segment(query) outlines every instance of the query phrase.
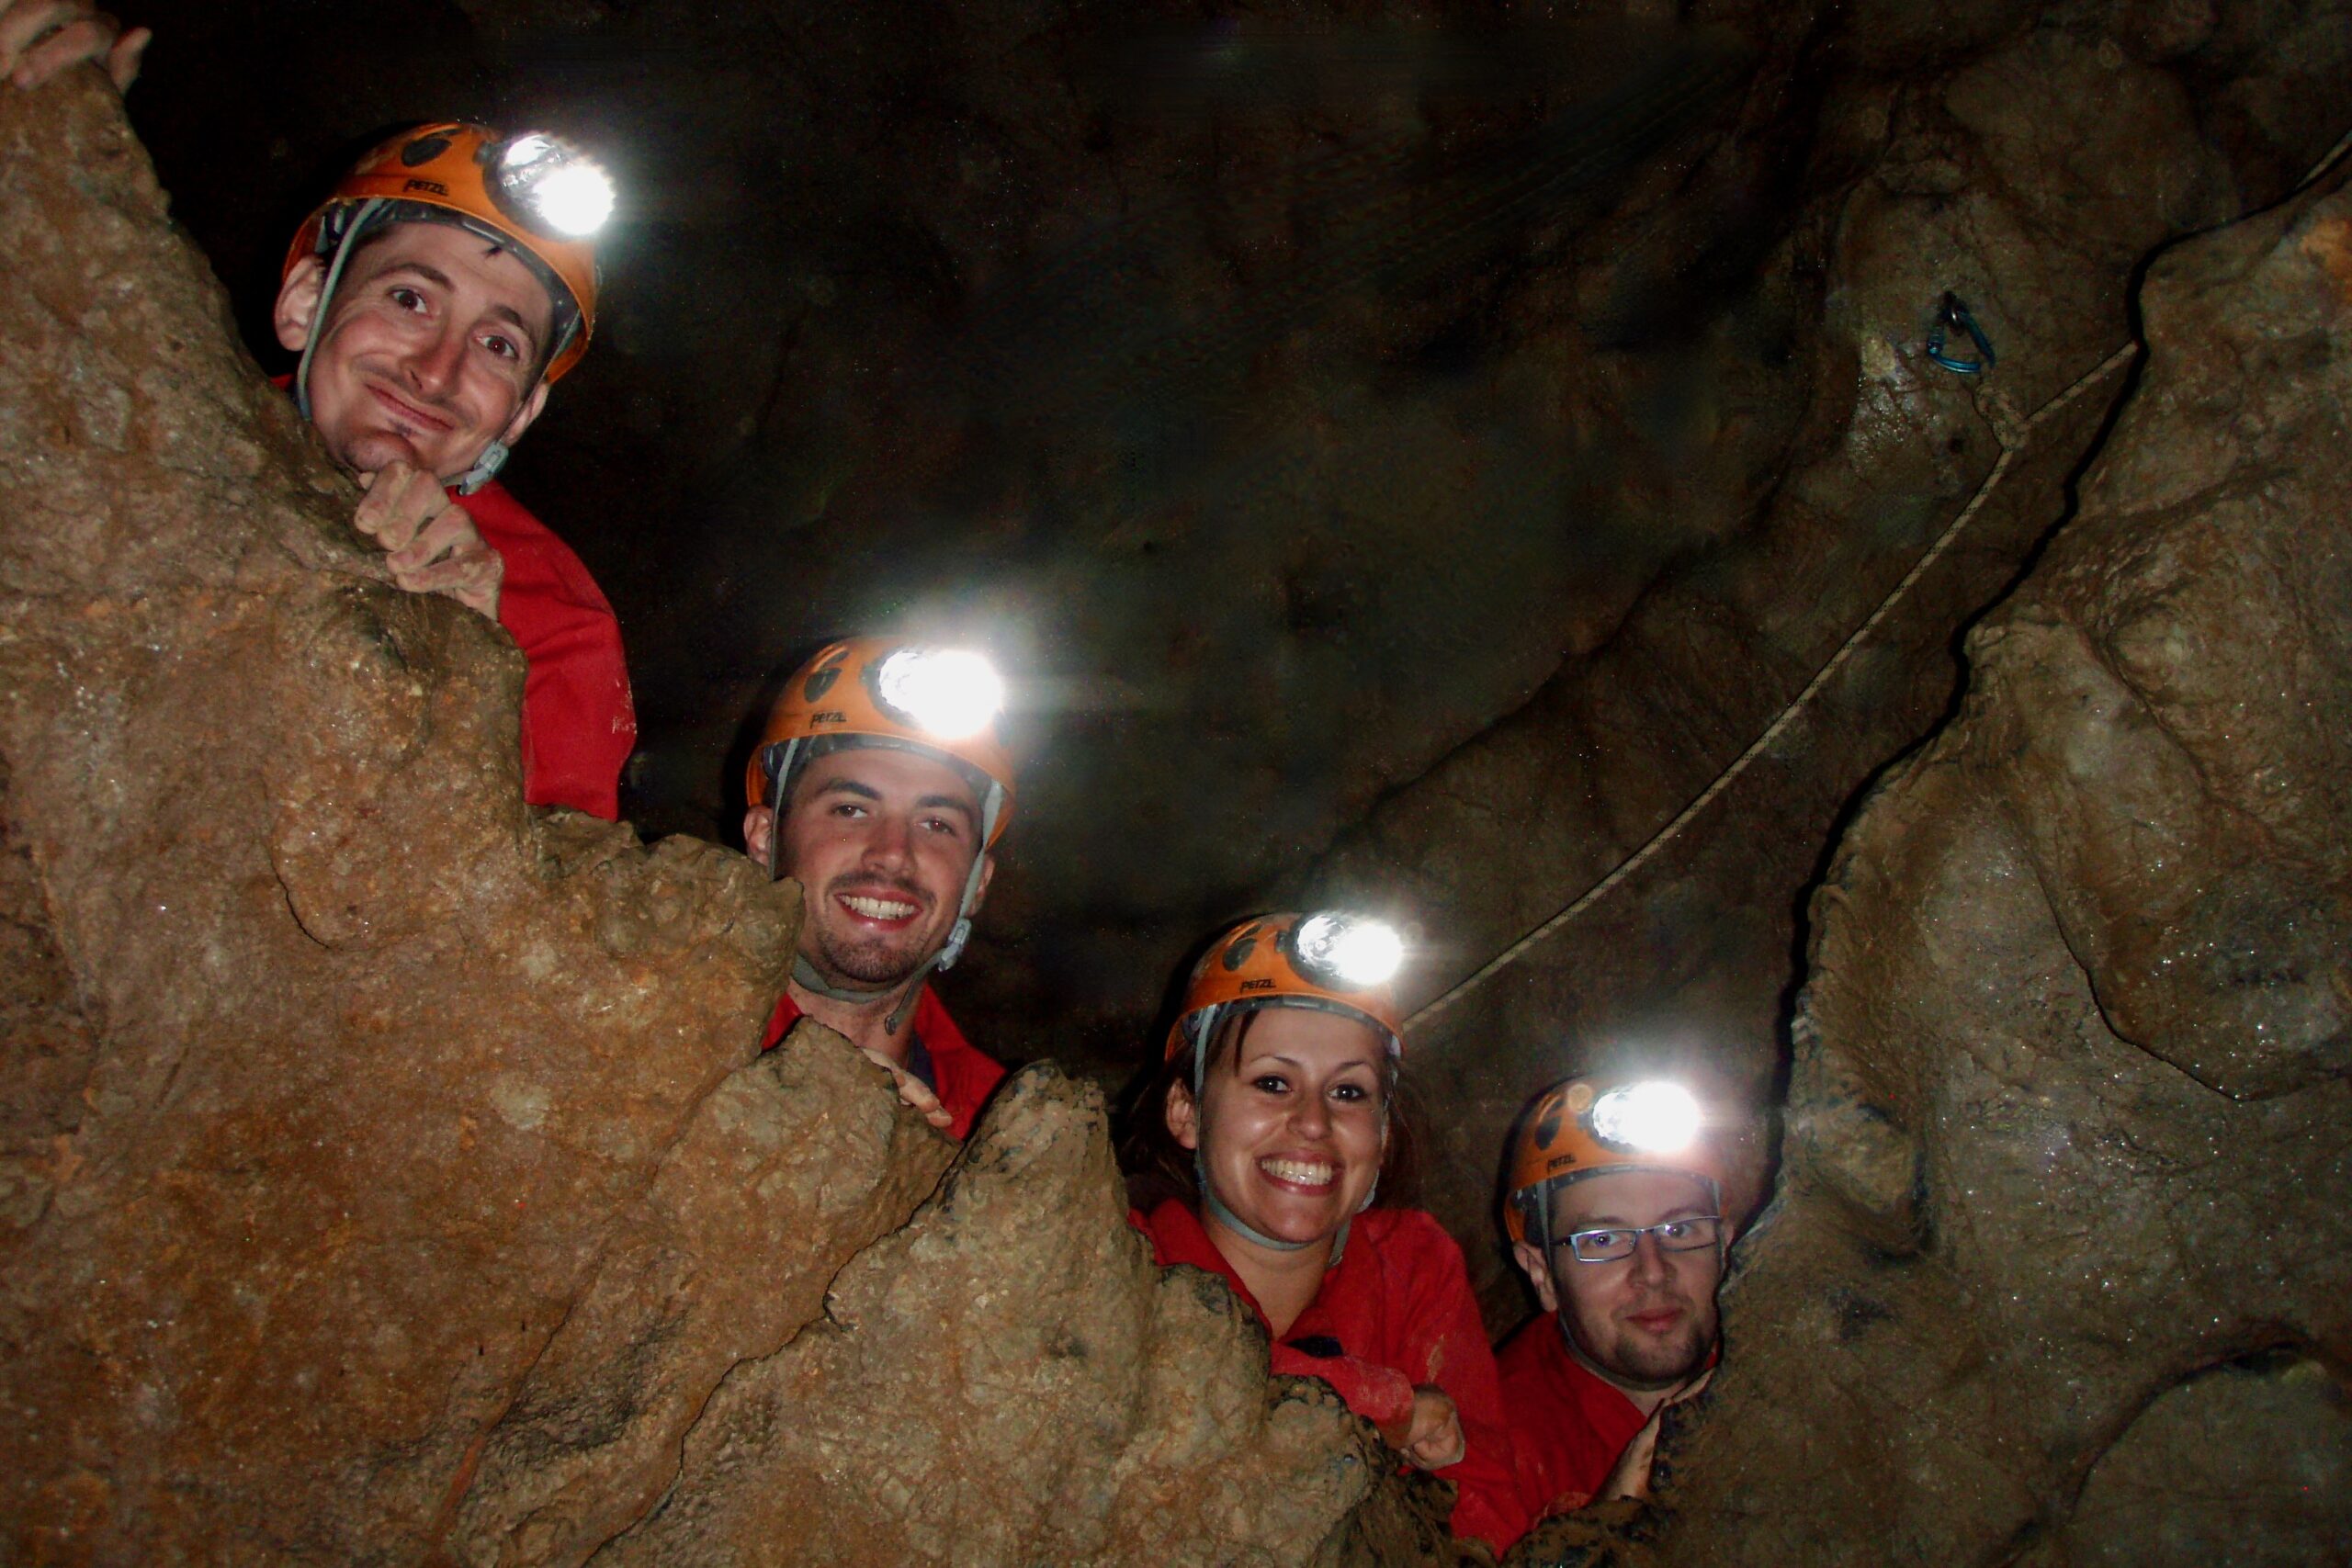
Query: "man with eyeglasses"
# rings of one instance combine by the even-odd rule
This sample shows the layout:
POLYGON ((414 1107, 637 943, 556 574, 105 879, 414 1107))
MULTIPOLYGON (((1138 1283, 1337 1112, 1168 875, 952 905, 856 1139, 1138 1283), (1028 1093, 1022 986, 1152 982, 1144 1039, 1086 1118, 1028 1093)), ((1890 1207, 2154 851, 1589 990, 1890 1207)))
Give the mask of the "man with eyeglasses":
POLYGON ((1554 1086, 1534 1100, 1514 1138, 1506 1214, 1515 1259, 1532 1281, 1544 1311, 1507 1342, 1497 1357, 1523 1501, 1532 1517, 1575 1509, 1600 1497, 1645 1495, 1658 1412, 1698 1390, 1713 1364, 1719 1337, 1715 1294, 1724 1269, 1727 1231, 1721 1211, 1721 1179, 1702 1132, 1699 1104, 1680 1085, 1657 1080, 1575 1077, 1554 1086))

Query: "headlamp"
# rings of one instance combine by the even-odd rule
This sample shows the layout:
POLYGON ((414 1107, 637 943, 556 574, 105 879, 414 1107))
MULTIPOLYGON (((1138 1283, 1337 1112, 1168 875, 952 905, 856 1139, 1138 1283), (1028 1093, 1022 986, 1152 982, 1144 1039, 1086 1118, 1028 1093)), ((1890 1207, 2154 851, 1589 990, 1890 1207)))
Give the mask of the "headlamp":
POLYGON ((1653 1079, 1611 1089, 1595 1100, 1589 1116, 1594 1135, 1605 1144, 1641 1153, 1671 1154, 1686 1148, 1698 1135, 1702 1114, 1696 1099, 1679 1084, 1653 1079))
POLYGON ((612 181, 594 162, 561 140, 542 132, 525 132, 500 143, 493 152, 491 173, 502 206, 533 228, 570 239, 582 239, 596 232, 609 217, 616 200, 612 181))
POLYGON ((1006 695, 1003 682, 988 660, 971 651, 912 647, 894 650, 874 669, 874 694, 879 703, 916 729, 944 740, 965 740, 986 730, 1001 712, 1006 695))
POLYGON ((1309 978, 1348 988, 1378 986, 1392 978, 1400 967, 1404 950, 1402 939, 1393 927, 1378 919, 1335 912, 1312 914, 1299 922, 1292 938, 1294 959, 1309 978))

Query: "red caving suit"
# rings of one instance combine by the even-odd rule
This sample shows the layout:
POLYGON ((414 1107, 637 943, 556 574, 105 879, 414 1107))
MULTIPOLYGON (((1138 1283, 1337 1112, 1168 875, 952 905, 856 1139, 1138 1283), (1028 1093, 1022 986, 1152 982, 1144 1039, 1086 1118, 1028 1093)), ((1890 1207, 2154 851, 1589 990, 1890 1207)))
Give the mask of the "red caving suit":
MULTIPOLYGON (((918 998, 911 1019, 912 1032, 906 1068, 933 1090, 953 1119, 949 1134, 959 1141, 967 1137, 975 1116, 1005 1075, 1004 1067, 968 1043, 927 983, 918 998)), ((763 1050, 775 1047, 804 1013, 788 993, 779 1000, 763 1037, 763 1050)))
MULTIPOLYGON (((1484 1540, 1499 1552, 1518 1540, 1527 1527, 1512 1465, 1497 1372, 1459 1247, 1432 1217, 1419 1211, 1375 1209, 1355 1216, 1340 1265, 1328 1273, 1315 1299, 1270 1352, 1274 1373, 1318 1378, 1333 1386, 1353 1412, 1376 1423, 1392 1422, 1410 1411, 1415 1385, 1434 1382, 1454 1401, 1465 1438, 1464 1459, 1433 1473, 1459 1489, 1451 1522, 1456 1534, 1484 1540)), ((1189 1206, 1168 1199, 1146 1214, 1131 1210, 1130 1220, 1151 1239, 1159 1264, 1188 1264, 1220 1274, 1263 1324, 1263 1314, 1189 1206)))
POLYGON ((1524 1510, 1531 1520, 1584 1506, 1602 1485, 1623 1451, 1647 1419, 1626 1395, 1577 1360, 1569 1351, 1555 1315, 1544 1313, 1526 1324, 1507 1341, 1497 1358, 1506 1400, 1505 1406, 1524 1510))
POLYGON ((611 821, 619 818, 619 774, 636 743, 637 727, 617 619, 578 555, 493 480, 471 495, 452 495, 505 563, 497 616, 526 658, 527 669, 521 723, 524 795, 534 805, 569 807, 611 821))
MULTIPOLYGON (((585 565, 568 546, 494 480, 471 495, 450 494, 504 563, 497 617, 526 659, 526 681, 520 721, 524 796, 532 805, 568 807, 609 820, 618 820, 618 776, 636 743, 637 727, 617 619, 585 565)), ((270 378, 282 391, 291 386, 288 375, 270 378)))

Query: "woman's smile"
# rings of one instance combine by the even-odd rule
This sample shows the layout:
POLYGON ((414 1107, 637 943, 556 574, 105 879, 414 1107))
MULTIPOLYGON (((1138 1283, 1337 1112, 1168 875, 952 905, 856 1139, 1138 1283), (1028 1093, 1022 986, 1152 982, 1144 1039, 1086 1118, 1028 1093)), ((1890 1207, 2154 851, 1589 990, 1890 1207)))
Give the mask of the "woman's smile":
POLYGON ((1276 1241, 1304 1247, 1330 1242, 1373 1193, 1385 1145, 1388 1062, 1385 1038, 1360 1021, 1329 1011, 1276 1005, 1243 1014, 1211 1055, 1196 1115, 1170 1130, 1199 1153, 1201 1168, 1216 1200, 1249 1229, 1276 1241))

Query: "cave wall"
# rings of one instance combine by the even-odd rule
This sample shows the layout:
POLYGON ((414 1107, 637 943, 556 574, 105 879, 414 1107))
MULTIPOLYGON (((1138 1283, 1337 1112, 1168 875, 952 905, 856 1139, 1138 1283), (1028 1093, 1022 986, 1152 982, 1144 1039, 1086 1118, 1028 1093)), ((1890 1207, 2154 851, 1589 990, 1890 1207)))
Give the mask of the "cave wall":
POLYGON ((2341 1193, 2352 1170, 2352 826, 2344 716, 2352 711, 2352 523, 2331 475, 2352 411, 2352 165, 2301 197, 2164 253, 2139 290, 2147 369, 2083 484, 2081 506, 2019 587, 1969 636, 1967 690, 1956 718, 1871 793, 1816 891, 1779 1187, 1724 1291, 1726 1360, 1701 1405, 1663 1439, 1664 1512, 1611 1547, 1580 1523, 1531 1554, 1631 1562, 2023 1563, 2330 1561, 2352 1540, 2352 1500, 2326 1482, 2352 1460, 2352 1280, 2341 1193))
MULTIPOLYGON (((1571 660, 1528 702, 1387 798, 1300 883, 1314 896, 1400 898, 1437 938, 1417 1000, 1430 1000, 1597 883, 1717 780, 1971 505, 1965 528, 1759 758, 1653 860, 1567 927, 1429 1021, 1416 1055, 1425 1099, 1444 1109, 1428 1201, 1462 1236, 1498 1237, 1494 1189, 1506 1130, 1536 1088, 1580 1066, 1668 1065, 1712 1087, 1742 1144, 1735 1205, 1749 1209, 1766 1192, 1788 1017, 1808 929, 1803 906, 1861 786, 1949 716, 1961 685, 1958 634, 2009 587, 2071 508, 2074 482, 2132 383, 2134 278, 2154 249, 2278 198, 2340 130, 2311 96, 2319 72, 2345 69, 2342 39, 2282 31, 2275 54, 2230 59, 2231 91, 2210 97, 2209 78, 2246 18, 2216 10, 2196 27, 2125 6, 2107 12, 1984 8, 1922 36, 1888 12, 1848 17, 1789 231, 1759 270, 1792 296, 1801 423, 1739 449, 1755 469, 1756 509, 1735 537, 1659 579, 1586 657, 1571 660), (1981 380, 1935 367, 1925 354, 1928 317, 1946 288, 1966 300, 1999 355, 1981 380), (2302 103, 2314 132, 2296 149, 2245 135, 2225 103, 2302 103)), ((1505 1326, 1532 1304, 1498 1243, 1473 1249, 1492 1323, 1505 1326)))
MULTIPOLYGON (((1593 1040, 1657 1050, 1762 1108, 1802 940, 1815 953, 1781 1202, 1742 1256, 1733 1371, 1670 1453, 1668 1508, 1593 1551, 1870 1561, 1869 1509, 1936 1478, 1888 1527, 1924 1557, 2118 1561, 2188 1549, 2260 1515, 2233 1490, 2256 1466, 2217 1454, 2168 1538, 2133 1511, 2151 1474, 2228 1427, 2303 1475, 2338 1472, 2345 1330, 2319 1256, 2227 1259, 2171 1239, 2342 1185, 2342 778, 2326 724, 2294 727, 2246 682, 2277 660, 2281 691, 2339 714, 2340 509, 2298 479, 2340 446, 2334 208, 2168 252, 2147 296, 2152 353, 2024 419, 2134 335, 2135 275, 2174 239, 2275 202, 2337 130, 2351 26, 2332 7, 1902 7, 1709 17, 1747 47, 1657 145, 1606 118, 1589 182, 1353 290, 1299 282, 1324 255, 1303 233, 1335 192, 1487 189, 1568 137, 1593 85, 1429 94, 1421 46, 1210 114, 1183 75, 1129 119, 1065 90, 1093 79, 1087 15, 956 8, 922 38, 879 13, 706 20, 657 7, 438 8, 420 44, 356 81, 326 70, 369 11, 300 33, 258 4, 185 21, 230 47, 270 33, 275 95, 199 94, 163 46, 133 107, 246 312, 328 144, 453 105, 513 117, 605 90, 654 194, 625 235, 704 291, 633 290, 516 471, 620 600, 656 738, 638 801, 650 822, 713 822, 722 751, 770 660, 841 606, 905 624, 1042 627, 1023 837, 971 971, 950 981, 977 1033, 1009 1054, 1116 1069, 1182 944, 1218 915, 1306 889, 1398 893, 1431 949, 1431 992, 1556 908, 1710 781, 2022 443, 1961 544, 1779 748, 1641 877, 1423 1042, 1439 1146, 1428 1196, 1482 1266, 1498 1325, 1518 1305, 1481 1246, 1501 1123, 1593 1040), (1124 283, 1082 305, 1120 338, 1109 367, 1035 354, 1003 321, 1068 282, 1067 258, 1134 270, 1155 310, 1239 312, 1240 336, 1172 337, 1127 311, 1124 283), (1861 783, 1939 727, 1961 689, 1952 632, 2034 569, 1973 645, 1969 705, 1838 851, 1827 898, 1802 912, 1861 783), (1976 306, 2003 355, 1973 389, 1920 363, 1925 314, 1947 287, 1976 306), (2063 1178, 2140 1249, 2089 1275, 2002 1257, 1999 1231, 2086 1268, 2047 1190, 2063 1178), (2133 539, 2184 528, 2182 628, 2135 618, 2133 539), (985 373, 1043 400, 1044 424, 1104 407, 1064 445, 973 392, 985 373), (2094 810, 2068 769, 2112 769, 2162 798, 2094 810), (1838 1502, 1808 1525, 1776 1469, 1834 1474, 1838 1502), (1461 154, 1381 164, 1370 187, 1330 150, 1461 154)), ((791 1529, 764 1483, 831 1489, 817 1551, 944 1551, 956 1509, 1023 1508, 989 1540, 1013 1560, 1200 1542, 1201 1557, 1437 1551, 1426 1500, 1337 1473, 1371 1452, 1296 1388, 1251 1404, 1248 1335, 1102 1225, 1099 1109, 1048 1074, 939 1186, 949 1156, 820 1039, 748 1066, 789 901, 690 840, 529 821, 512 804, 513 683, 497 639, 438 607, 399 601, 342 533, 346 494, 231 345, 221 300, 186 252, 158 246, 159 195, 101 116, 77 144, 107 173, 69 196, 42 133, 11 128, 5 855, 9 1504, 19 1552, 708 1560, 791 1529), (1012 1335, 1056 1370, 1032 1382, 979 1362, 941 1373, 885 1258, 919 1245, 967 1293, 1081 1263, 1107 1282, 1036 1319, 976 1313, 970 1334, 1012 1335), (916 1498, 870 1446, 876 1401, 917 1397, 913 1433, 955 1484, 916 1498), (1145 1416, 1170 1369, 1210 1355, 1213 1438, 1188 1449, 1145 1416), (1296 1506, 1206 1499, 1238 1477, 1311 1475, 1296 1506), (1069 1444, 1007 1469, 972 1431, 1069 1444)), ((2286 1557, 2341 1521, 2265 1504, 2286 1557)))
MULTIPOLYGON (((625 182, 605 333, 513 465, 516 488, 584 552, 623 615, 645 724, 630 807, 640 823, 728 841, 730 750, 780 662, 851 623, 983 636, 1023 674, 1023 808, 972 959, 944 989, 984 1045, 1123 1077, 1187 944, 1226 918, 1326 888, 1395 902, 1430 944, 1417 982, 1431 994, 1569 899, 1713 777, 1902 572, 1989 468, 1996 441, 1965 386, 1920 360, 1928 311, 1947 287, 1974 304, 2003 356, 1992 385, 2027 412, 2129 338, 2128 280, 2153 244, 2276 200, 2334 138, 2352 21, 2340 4, 1844 6, 1261 6, 1234 16, 1062 4, 832 6, 491 0, 291 11, 277 0, 241 0, 149 20, 163 30, 131 104, 187 222, 228 278, 252 337, 303 198, 385 123, 456 109, 572 129, 610 152, 625 182)), ((1823 703, 1676 853, 1429 1042, 1431 1102, 1463 1106, 1432 1201, 1476 1236, 1501 1117, 1573 1040, 1667 1042, 1743 1093, 1766 1086, 1799 943, 1799 895, 1853 791, 1934 725, 1955 690, 1951 637, 2014 576, 2120 384, 2101 384, 2031 454, 1953 557, 1823 703)), ((1494 1253, 1481 1252, 1498 1315, 1516 1310, 1494 1253)))

